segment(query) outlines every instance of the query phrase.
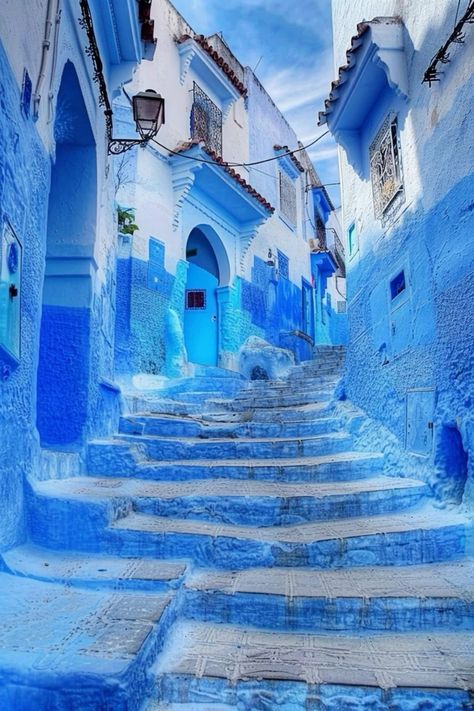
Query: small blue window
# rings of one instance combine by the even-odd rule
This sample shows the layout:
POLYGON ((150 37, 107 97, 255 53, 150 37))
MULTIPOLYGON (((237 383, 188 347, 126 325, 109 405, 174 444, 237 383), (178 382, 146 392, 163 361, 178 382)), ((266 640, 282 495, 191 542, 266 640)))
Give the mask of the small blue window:
POLYGON ((280 276, 284 278, 289 279, 289 258, 282 252, 278 249, 278 267, 280 276))
POLYGON ((390 282, 390 292, 392 301, 400 294, 405 291, 406 287, 405 276, 404 270, 400 271, 390 282))
POLYGON ((357 252, 358 248, 358 244, 357 231, 355 222, 350 225, 348 229, 347 238, 348 244, 348 248, 349 256, 351 256, 357 252))

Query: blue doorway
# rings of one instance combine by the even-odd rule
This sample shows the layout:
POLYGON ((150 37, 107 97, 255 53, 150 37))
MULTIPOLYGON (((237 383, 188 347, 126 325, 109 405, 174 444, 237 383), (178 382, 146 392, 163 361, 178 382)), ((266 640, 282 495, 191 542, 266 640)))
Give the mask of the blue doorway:
POLYGON ((190 234, 186 248, 186 257, 189 264, 185 296, 184 325, 185 342, 189 361, 197 364, 215 366, 218 361, 218 316, 217 295, 216 291, 219 284, 219 268, 216 256, 212 247, 206 236, 199 228, 194 228, 190 234))

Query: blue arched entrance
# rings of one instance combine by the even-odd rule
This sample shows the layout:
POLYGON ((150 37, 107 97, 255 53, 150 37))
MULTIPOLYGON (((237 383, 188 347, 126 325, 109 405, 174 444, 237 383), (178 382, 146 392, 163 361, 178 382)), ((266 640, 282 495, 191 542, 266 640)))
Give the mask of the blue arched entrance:
POLYGON ((54 127, 54 135, 56 147, 54 164, 52 168, 49 205, 37 389, 37 423, 42 445, 73 448, 82 442, 87 417, 90 367, 90 351, 91 309, 93 297, 93 281, 95 270, 94 251, 96 231, 97 183, 96 145, 75 68, 68 60, 64 69, 58 94, 54 127))
POLYGON ((184 323, 185 342, 189 361, 193 363, 212 366, 218 364, 219 338, 219 314, 217 296, 217 290, 225 275, 218 256, 225 256, 225 251, 217 235, 206 226, 193 228, 189 236, 186 247, 186 258, 188 262, 188 268, 185 298, 184 323), (222 249, 222 255, 218 254, 222 249))

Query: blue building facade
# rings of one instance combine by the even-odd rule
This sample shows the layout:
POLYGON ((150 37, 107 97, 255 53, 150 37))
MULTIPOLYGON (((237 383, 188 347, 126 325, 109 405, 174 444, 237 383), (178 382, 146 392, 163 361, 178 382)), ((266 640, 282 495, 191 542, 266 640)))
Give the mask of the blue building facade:
POLYGON ((102 108, 95 59, 100 56, 103 88, 111 97, 123 81, 129 81, 147 46, 154 48, 149 28, 140 23, 136 0, 121 2, 49 2, 36 3, 35 13, 27 12, 17 3, 4 5, 0 19, 0 71, 2 88, 0 146, 0 228, 1 232, 0 317, 0 366, 2 378, 0 402, 0 507, 0 549, 5 549, 22 540, 25 534, 24 488, 27 478, 41 476, 44 449, 78 451, 86 438, 108 427, 118 414, 118 393, 111 384, 113 369, 115 239, 114 235, 113 183, 107 169, 107 122, 102 108))
POLYGON ((472 502, 473 411, 472 407, 473 299, 473 270, 472 153, 473 129, 469 118, 473 103, 472 59, 474 46, 471 25, 464 26, 466 43, 449 45, 449 61, 432 60, 450 37, 455 20, 460 21, 463 13, 456 15, 456 3, 446 0, 425 11, 421 22, 418 3, 381 2, 333 3, 336 62, 342 65, 319 122, 327 125, 340 145, 343 195, 343 227, 346 237, 349 338, 346 395, 394 433, 417 462, 432 472, 431 481, 438 495, 445 500, 472 502), (382 16, 366 22, 369 9, 382 16))

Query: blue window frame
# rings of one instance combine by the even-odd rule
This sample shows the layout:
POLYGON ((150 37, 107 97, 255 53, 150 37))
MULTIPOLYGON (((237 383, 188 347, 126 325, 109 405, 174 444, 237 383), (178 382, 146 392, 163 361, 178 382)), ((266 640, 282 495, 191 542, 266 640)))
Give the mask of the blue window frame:
POLYGON ((284 253, 277 249, 278 255, 278 267, 280 276, 284 278, 289 279, 289 259, 284 253))

